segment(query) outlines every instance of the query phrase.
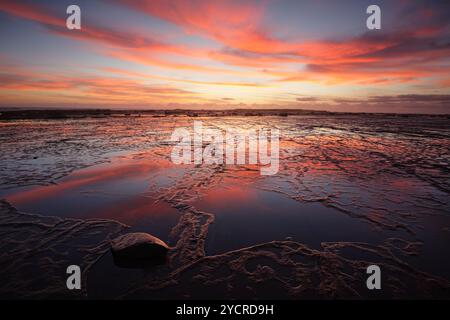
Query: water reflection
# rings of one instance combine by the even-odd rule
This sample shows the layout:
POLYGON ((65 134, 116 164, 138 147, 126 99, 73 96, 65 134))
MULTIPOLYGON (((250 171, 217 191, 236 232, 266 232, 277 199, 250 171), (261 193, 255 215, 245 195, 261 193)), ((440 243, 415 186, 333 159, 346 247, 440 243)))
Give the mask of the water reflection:
POLYGON ((111 163, 99 165, 76 171, 61 180, 55 185, 34 187, 5 194, 5 198, 21 211, 50 215, 87 219, 91 218, 112 219, 132 226, 132 230, 145 231, 150 232, 158 237, 167 238, 173 225, 175 225, 179 216, 179 212, 166 203, 157 201, 156 196, 158 189, 167 185, 167 175, 172 169, 174 174, 183 169, 173 167, 170 162, 150 157, 135 159, 130 155, 115 158, 111 163))
POLYGON ((319 249, 321 242, 342 241, 379 241, 389 233, 374 233, 373 227, 365 221, 352 218, 332 208, 327 207, 319 203, 302 203, 291 199, 282 194, 257 189, 249 185, 235 184, 218 187, 208 191, 202 199, 194 204, 198 209, 215 213, 215 220, 209 231, 209 235, 206 245, 207 254, 214 254, 270 241, 291 239, 319 249))

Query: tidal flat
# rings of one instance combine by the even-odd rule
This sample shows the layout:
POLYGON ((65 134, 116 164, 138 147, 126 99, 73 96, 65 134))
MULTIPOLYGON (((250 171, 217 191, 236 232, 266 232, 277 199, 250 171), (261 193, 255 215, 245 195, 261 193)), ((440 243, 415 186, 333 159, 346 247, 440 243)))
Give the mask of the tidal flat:
POLYGON ((450 298, 450 196, 450 119, 446 116, 367 114, 295 113, 209 113, 205 111, 193 113, 146 113, 119 115, 110 113, 49 117, 26 117, 18 113, 0 120, 0 270, 0 297, 14 298, 151 299, 295 299, 450 298), (257 128, 274 128, 280 131, 279 170, 275 175, 263 176, 256 165, 202 164, 175 165, 170 158, 172 146, 171 135, 176 128, 191 128, 194 121, 203 121, 204 126, 223 131, 231 127, 246 130, 257 128), (171 247, 166 262, 157 265, 131 268, 116 266, 110 252, 110 240, 126 232, 147 232, 165 241, 171 247), (71 264, 80 265, 82 272, 82 290, 69 291, 66 287, 66 267, 71 264), (366 286, 366 267, 374 264, 380 266, 382 273, 382 290, 369 291, 366 286))

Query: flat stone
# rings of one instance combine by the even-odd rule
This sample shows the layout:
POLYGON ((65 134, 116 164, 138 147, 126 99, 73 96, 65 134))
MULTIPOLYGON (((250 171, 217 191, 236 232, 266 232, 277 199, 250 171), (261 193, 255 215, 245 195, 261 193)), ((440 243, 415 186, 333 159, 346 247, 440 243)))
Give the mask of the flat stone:
POLYGON ((147 233, 129 233, 112 240, 111 247, 112 252, 115 258, 135 260, 156 259, 164 258, 170 247, 162 240, 147 233))

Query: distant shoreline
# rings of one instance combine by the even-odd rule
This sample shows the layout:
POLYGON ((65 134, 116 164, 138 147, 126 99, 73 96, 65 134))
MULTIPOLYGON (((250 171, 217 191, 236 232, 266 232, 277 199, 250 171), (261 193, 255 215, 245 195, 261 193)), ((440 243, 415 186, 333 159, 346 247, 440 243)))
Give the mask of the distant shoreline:
POLYGON ((357 112, 344 112, 298 109, 238 109, 216 110, 170 109, 172 110, 150 109, 143 110, 97 109, 14 109, 0 109, 0 120, 14 120, 37 119, 72 119, 92 117, 96 118, 109 117, 136 117, 143 116, 164 117, 169 116, 208 117, 233 116, 287 116, 310 115, 355 116, 361 115, 374 116, 401 117, 414 117, 418 116, 439 117, 445 117, 450 118, 450 114, 430 114, 408 113, 389 113, 357 112))

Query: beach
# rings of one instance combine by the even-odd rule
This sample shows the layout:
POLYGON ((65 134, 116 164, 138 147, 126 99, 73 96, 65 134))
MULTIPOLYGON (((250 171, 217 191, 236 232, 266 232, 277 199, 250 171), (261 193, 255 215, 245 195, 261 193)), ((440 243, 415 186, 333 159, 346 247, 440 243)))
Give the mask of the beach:
POLYGON ((0 211, 1 265, 0 297, 33 299, 57 297, 91 299, 117 298, 184 299, 217 299, 450 298, 450 259, 447 254, 450 237, 450 119, 446 116, 259 111, 234 111, 222 112, 176 111, 162 114, 139 112, 72 115, 62 111, 58 117, 34 117, 24 114, 0 121, 1 160, 0 179, 0 211), (170 156, 174 144, 170 136, 176 128, 192 128, 194 121, 202 121, 204 127, 226 132, 227 128, 249 129, 274 128, 280 131, 279 170, 275 175, 262 176, 257 164, 174 164, 170 156), (116 266, 108 243, 115 237, 126 232, 147 232, 165 241, 171 248, 164 264, 138 267, 116 266), (65 268, 70 264, 81 265, 83 290, 70 292, 65 287, 65 268), (373 263, 382 267, 383 291, 368 291, 365 284, 367 266, 373 263))

